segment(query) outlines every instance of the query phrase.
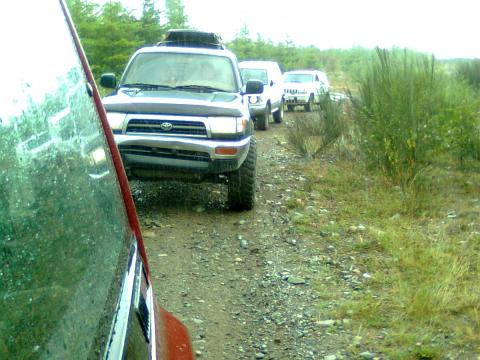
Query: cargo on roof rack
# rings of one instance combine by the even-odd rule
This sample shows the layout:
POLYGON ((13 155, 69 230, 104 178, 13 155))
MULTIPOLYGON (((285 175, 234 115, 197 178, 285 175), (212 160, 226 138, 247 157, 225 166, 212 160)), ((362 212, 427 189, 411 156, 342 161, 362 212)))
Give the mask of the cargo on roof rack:
POLYGON ((180 29, 178 30, 171 30, 167 32, 165 39, 157 44, 157 46, 171 46, 190 47, 205 48, 220 49, 224 49, 221 38, 218 34, 210 32, 206 32, 194 30, 186 29, 180 29))

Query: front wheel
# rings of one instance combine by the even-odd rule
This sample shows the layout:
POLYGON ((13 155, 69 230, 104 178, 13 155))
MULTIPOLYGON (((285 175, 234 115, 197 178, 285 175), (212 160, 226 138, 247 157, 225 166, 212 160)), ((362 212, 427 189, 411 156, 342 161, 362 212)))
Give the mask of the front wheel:
POLYGON ((258 130, 268 130, 271 114, 271 109, 269 104, 267 104, 264 112, 262 115, 258 115, 256 121, 258 130))
POLYGON ((287 109, 289 112, 293 112, 294 110, 294 106, 292 105, 287 105, 287 109))
POLYGON ((233 172, 228 174, 228 200, 230 209, 238 211, 253 209, 255 201, 256 168, 256 161, 257 157, 256 148, 256 140, 252 135, 250 142, 250 147, 246 159, 239 169, 233 172))
POLYGON ((282 98, 279 109, 273 114, 274 119, 275 123, 280 123, 283 121, 284 115, 284 101, 282 98))
POLYGON ((307 112, 311 112, 313 108, 314 98, 313 94, 311 94, 306 105, 305 106, 305 111, 307 112))

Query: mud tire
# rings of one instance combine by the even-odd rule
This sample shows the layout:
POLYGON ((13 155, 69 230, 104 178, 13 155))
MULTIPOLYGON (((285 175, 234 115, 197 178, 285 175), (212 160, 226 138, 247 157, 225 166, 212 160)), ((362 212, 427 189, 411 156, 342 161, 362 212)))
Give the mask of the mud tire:
POLYGON ((311 94, 307 103, 304 107, 305 107, 305 111, 307 112, 311 112, 313 108, 314 101, 314 97, 313 94, 311 94))
POLYGON ((259 130, 268 130, 270 120, 271 116, 271 109, 270 104, 267 104, 265 108, 265 110, 264 114, 257 116, 256 123, 258 131, 259 130))
POLYGON ((233 172, 228 175, 228 201, 230 210, 241 211, 253 209, 255 201, 256 169, 256 161, 257 157, 256 146, 256 140, 252 135, 250 142, 250 149, 244 162, 238 170, 233 172))
POLYGON ((279 109, 273 114, 274 122, 277 123, 281 123, 283 122, 284 114, 284 100, 282 99, 279 109))

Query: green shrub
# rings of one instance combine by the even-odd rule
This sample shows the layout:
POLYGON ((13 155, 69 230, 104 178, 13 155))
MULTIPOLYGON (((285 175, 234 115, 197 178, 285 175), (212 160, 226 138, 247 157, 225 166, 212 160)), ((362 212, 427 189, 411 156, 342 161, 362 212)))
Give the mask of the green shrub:
POLYGON ((320 97, 320 112, 323 119, 322 136, 324 147, 328 146, 335 142, 345 131, 345 122, 343 116, 344 103, 341 101, 335 101, 331 99, 330 95, 327 93, 320 97))
POLYGON ((404 187, 411 187, 418 175, 428 164, 437 151, 441 142, 440 125, 446 100, 445 77, 437 68, 434 58, 406 51, 377 49, 377 56, 360 80, 358 98, 352 99, 354 105, 360 137, 360 146, 370 164, 381 169, 384 174, 395 184, 404 187))
POLYGON ((480 100, 477 92, 467 85, 462 81, 453 81, 448 88, 448 100, 445 109, 445 115, 442 132, 444 136, 446 151, 458 159, 462 168, 467 160, 480 160, 480 100))
POLYGON ((297 116, 293 124, 289 129, 287 136, 288 141, 295 151, 309 158, 314 158, 316 157, 340 138, 345 129, 345 121, 343 112, 344 104, 339 101, 333 101, 328 93, 321 97, 320 104, 320 110, 312 113, 297 116))
POLYGON ((480 59, 472 59, 474 60, 465 61, 458 64, 457 69, 457 73, 460 78, 468 82, 471 87, 477 90, 480 90, 480 59))

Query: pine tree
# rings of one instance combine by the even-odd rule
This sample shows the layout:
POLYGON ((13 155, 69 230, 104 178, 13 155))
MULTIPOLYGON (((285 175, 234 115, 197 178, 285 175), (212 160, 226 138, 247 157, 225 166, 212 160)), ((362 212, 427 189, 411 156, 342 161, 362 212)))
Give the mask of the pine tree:
POLYGON ((161 18, 160 15, 160 11, 156 9, 153 0, 143 0, 142 14, 139 20, 138 38, 145 44, 155 44, 160 41, 165 33, 165 29, 160 23, 161 18))
POLYGON ((166 13, 168 22, 167 24, 170 29, 177 29, 188 28, 188 23, 187 25, 188 20, 186 15, 184 11, 184 7, 181 0, 166 0, 166 13))
POLYGON ((92 55, 95 57, 94 70, 98 74, 105 72, 114 72, 118 74, 122 73, 130 57, 133 53, 143 42, 137 37, 138 31, 140 25, 133 15, 127 10, 122 5, 119 1, 113 2, 114 1, 105 3, 102 9, 100 19, 101 32, 98 33, 95 40, 95 51, 92 55))

